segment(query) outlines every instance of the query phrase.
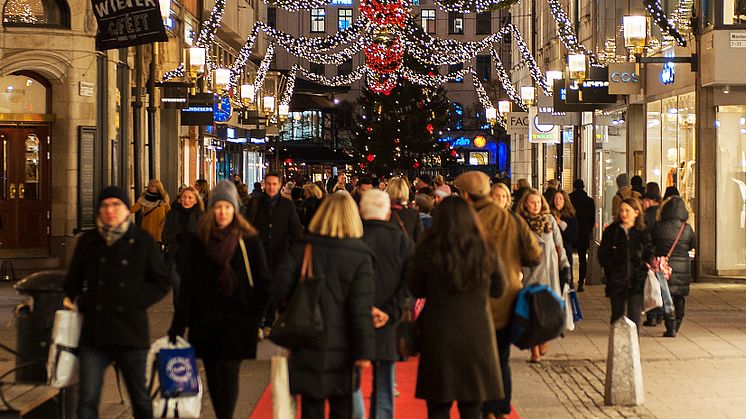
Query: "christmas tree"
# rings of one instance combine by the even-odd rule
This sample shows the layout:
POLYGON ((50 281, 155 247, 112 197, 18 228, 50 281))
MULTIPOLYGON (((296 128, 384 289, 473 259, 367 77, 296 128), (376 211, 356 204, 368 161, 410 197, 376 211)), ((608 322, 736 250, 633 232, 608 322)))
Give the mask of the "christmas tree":
MULTIPOLYGON (((449 125, 449 101, 443 87, 433 88, 418 85, 400 77, 396 82, 396 87, 388 93, 377 93, 370 89, 364 89, 357 101, 356 126, 353 145, 361 161, 359 166, 366 172, 376 174, 398 173, 405 170, 449 165, 455 160, 447 143, 440 143, 436 141, 449 125)), ((437 70, 424 67, 406 55, 404 61, 408 67, 415 69, 423 75, 437 70)))

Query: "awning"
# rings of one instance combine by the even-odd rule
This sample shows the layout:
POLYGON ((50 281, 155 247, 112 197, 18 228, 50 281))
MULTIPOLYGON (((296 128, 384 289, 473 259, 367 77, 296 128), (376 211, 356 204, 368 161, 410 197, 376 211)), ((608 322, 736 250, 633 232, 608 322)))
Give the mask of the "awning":
POLYGON ((335 150, 315 144, 296 144, 290 145, 285 143, 280 146, 280 160, 286 160, 290 159, 296 162, 303 162, 312 164, 335 163, 348 163, 353 161, 351 156, 343 152, 335 150))
POLYGON ((335 110, 335 106, 333 102, 325 96, 321 95, 295 93, 292 97, 290 103, 290 111, 310 111, 314 110, 323 111, 331 111, 335 110))

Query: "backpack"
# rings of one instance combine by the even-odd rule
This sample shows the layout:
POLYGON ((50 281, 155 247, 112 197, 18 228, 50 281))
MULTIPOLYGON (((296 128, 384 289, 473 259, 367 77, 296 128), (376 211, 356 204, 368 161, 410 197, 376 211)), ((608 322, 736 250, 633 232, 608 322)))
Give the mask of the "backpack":
POLYGON ((563 330, 565 323, 565 309, 563 299, 547 285, 539 284, 533 284, 525 287, 520 291, 516 299, 513 316, 510 326, 510 341, 521 349, 527 349, 556 338, 563 330))

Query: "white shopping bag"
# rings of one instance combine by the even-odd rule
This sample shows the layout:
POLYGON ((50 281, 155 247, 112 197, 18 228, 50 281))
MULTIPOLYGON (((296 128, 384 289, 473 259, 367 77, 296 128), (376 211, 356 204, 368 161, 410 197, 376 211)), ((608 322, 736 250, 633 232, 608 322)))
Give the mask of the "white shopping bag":
POLYGON ((565 303, 565 329, 572 332, 575 328, 574 319, 572 308, 572 304, 569 295, 570 288, 568 284, 564 284, 563 293, 563 299, 565 303))
POLYGON ((60 388, 67 387, 78 383, 78 358, 75 353, 78 346, 82 324, 82 315, 76 311, 68 310, 57 310, 55 315, 52 332, 50 349, 47 362, 48 384, 53 387, 60 388))
POLYGON ((203 387, 200 377, 198 375, 199 387, 198 395, 167 398, 162 397, 159 390, 158 377, 156 363, 156 356, 161 349, 184 348, 190 347, 190 345, 183 337, 177 337, 175 344, 170 344, 168 336, 157 339, 152 345, 148 354, 146 366, 146 377, 149 377, 148 389, 153 399, 153 418, 199 418, 201 414, 203 387))
POLYGON ((273 415, 273 419, 294 419, 296 416, 295 398, 290 394, 289 380, 288 361, 287 357, 281 356, 273 356, 271 359, 271 380, 273 415))
POLYGON ((654 271, 648 269, 646 280, 644 286, 644 292, 643 311, 646 312, 663 306, 663 301, 661 287, 656 275, 654 271))

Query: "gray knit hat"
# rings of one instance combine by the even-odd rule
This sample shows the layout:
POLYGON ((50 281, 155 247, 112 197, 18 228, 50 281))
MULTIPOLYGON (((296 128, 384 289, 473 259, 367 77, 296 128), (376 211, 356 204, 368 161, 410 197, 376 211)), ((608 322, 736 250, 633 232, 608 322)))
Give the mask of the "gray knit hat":
POLYGON ((213 207, 215 203, 222 200, 231 203, 234 207, 236 211, 240 210, 239 200, 237 190, 233 182, 226 180, 222 180, 216 184, 210 195, 209 200, 210 206, 213 207))

